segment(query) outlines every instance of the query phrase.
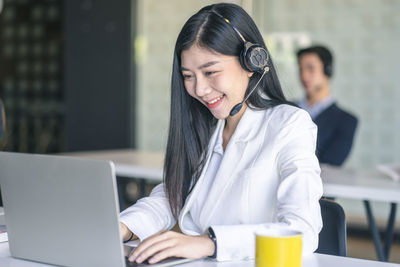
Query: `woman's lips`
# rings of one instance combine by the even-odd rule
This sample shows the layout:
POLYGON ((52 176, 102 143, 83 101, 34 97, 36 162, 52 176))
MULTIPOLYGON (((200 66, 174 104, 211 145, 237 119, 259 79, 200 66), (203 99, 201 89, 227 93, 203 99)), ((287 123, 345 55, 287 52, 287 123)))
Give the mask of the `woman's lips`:
POLYGON ((219 97, 212 100, 208 102, 205 103, 207 103, 207 107, 211 109, 217 107, 222 101, 224 99, 225 95, 223 95, 219 97))

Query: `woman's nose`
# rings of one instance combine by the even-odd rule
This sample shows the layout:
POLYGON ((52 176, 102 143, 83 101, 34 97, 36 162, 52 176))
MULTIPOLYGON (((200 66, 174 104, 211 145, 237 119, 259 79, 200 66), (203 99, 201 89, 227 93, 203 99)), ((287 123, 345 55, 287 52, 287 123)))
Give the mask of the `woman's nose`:
POLYGON ((202 97, 206 95, 211 92, 211 89, 207 81, 203 78, 200 77, 196 79, 195 90, 197 96, 202 97))

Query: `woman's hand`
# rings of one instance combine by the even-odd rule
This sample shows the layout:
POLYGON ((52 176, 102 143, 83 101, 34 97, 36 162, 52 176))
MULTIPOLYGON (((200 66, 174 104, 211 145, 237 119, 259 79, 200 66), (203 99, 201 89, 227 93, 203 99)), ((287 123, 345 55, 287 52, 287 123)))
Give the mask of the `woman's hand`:
POLYGON ((136 235, 132 235, 132 233, 125 224, 124 224, 120 222, 120 230, 123 243, 124 242, 131 240, 137 239, 136 235))
POLYGON ((155 263, 160 261, 169 257, 179 257, 196 259, 213 255, 215 247, 213 242, 207 235, 191 236, 186 235, 172 231, 162 231, 144 240, 133 252, 129 257, 129 261, 140 263, 148 259, 149 263, 155 263))

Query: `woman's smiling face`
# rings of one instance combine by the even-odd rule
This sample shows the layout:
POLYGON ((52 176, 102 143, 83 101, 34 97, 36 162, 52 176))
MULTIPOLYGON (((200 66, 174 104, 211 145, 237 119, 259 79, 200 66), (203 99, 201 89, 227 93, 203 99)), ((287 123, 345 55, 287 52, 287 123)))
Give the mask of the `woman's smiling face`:
POLYGON ((215 118, 220 119, 226 119, 234 105, 238 104, 243 100, 249 80, 253 73, 245 71, 240 65, 237 57, 233 56, 224 55, 208 49, 200 47, 195 44, 188 49, 181 52, 181 70, 185 87, 188 93, 202 103, 208 108, 215 118))

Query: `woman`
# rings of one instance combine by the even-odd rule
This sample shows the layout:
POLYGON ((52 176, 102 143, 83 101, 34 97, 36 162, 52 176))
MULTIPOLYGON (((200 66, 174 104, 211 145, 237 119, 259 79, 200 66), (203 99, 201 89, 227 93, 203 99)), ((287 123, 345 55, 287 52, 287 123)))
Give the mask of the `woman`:
POLYGON ((242 8, 233 4, 222 3, 205 7, 189 19, 182 28, 175 45, 171 90, 171 102, 170 127, 164 169, 164 183, 155 187, 150 196, 141 200, 121 213, 121 230, 124 241, 139 238, 142 242, 129 259, 140 263, 147 259, 154 263, 171 256, 193 258, 211 256, 221 261, 254 258, 254 231, 263 227, 279 227, 283 225, 301 231, 303 235, 303 253, 312 253, 317 247, 321 222, 319 200, 322 194, 319 165, 315 154, 316 128, 307 113, 288 104, 284 97, 272 62, 269 58, 261 35, 254 22, 242 8), (182 233, 169 231, 177 221, 182 233), (256 44, 254 51, 246 50, 250 45, 247 41, 256 44), (235 105, 245 100, 241 108, 235 105), (237 114, 230 117, 230 112, 237 114))

